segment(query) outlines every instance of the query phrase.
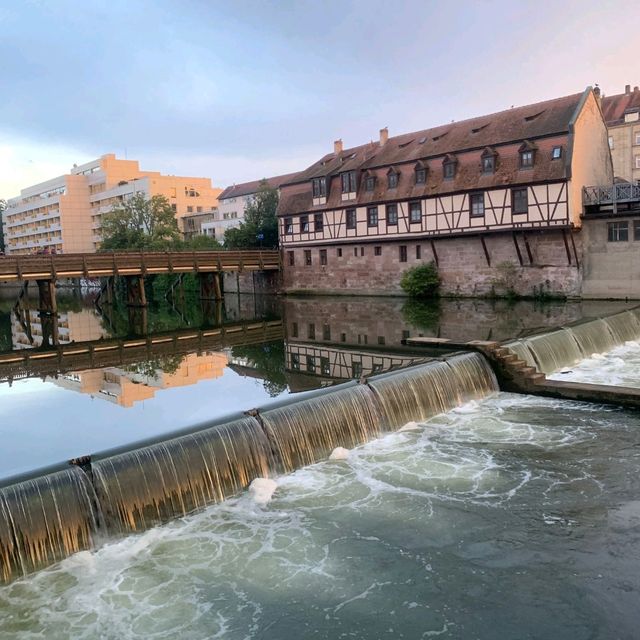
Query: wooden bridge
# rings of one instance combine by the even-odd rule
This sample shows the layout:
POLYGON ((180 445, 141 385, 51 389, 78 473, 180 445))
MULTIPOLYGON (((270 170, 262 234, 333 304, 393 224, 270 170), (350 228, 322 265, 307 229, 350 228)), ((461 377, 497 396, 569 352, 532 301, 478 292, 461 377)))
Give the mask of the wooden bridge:
POLYGON ((12 282, 30 280, 54 280, 66 278, 97 278, 117 276, 143 276, 152 274, 181 273, 220 273, 226 271, 239 271, 280 270, 280 256, 278 250, 247 250, 243 251, 148 252, 128 252, 85 254, 15 255, 0 257, 0 281, 12 282))
POLYGON ((114 277, 124 277, 126 281, 128 303, 137 306, 147 306, 143 280, 147 275, 193 273, 199 276, 202 298, 220 300, 222 296, 221 274, 225 272, 260 271, 278 271, 281 267, 279 250, 243 250, 239 251, 146 252, 123 252, 88 254, 13 255, 0 257, 0 282, 23 282, 36 281, 39 292, 39 309, 45 313, 56 313, 55 281, 62 279, 86 278, 90 279, 105 278, 108 287, 112 286, 114 277))
POLYGON ((204 329, 190 329, 154 334, 144 337, 128 339, 106 339, 60 345, 56 347, 19 350, 0 354, 0 381, 10 381, 21 378, 53 376, 73 371, 99 368, 120 367, 166 356, 185 355, 192 352, 215 351, 228 347, 245 345, 283 339, 284 332, 282 320, 242 322, 204 329))

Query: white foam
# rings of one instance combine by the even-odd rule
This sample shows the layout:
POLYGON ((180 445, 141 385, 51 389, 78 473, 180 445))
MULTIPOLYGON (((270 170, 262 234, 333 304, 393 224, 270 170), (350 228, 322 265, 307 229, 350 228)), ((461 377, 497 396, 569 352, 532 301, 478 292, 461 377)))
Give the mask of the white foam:
POLYGON ((344 460, 348 459, 350 452, 348 449, 342 447, 338 447, 334 449, 329 457, 330 460, 344 460))
POLYGON ((401 432, 412 431, 419 430, 420 428, 418 424, 414 421, 410 421, 399 429, 398 431, 401 432))
POLYGON ((249 487, 249 492, 255 503, 263 505, 268 503, 271 499, 279 484, 274 480, 266 478, 256 478, 251 483, 249 487))

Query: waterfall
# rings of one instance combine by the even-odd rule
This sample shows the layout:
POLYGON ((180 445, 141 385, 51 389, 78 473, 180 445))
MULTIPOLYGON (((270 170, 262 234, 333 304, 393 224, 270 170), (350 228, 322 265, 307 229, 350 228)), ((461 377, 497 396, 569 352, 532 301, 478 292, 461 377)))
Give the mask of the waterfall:
POLYGON ((71 466, 67 469, 0 488, 0 579, 5 582, 56 562, 76 552, 93 548, 99 520, 96 497, 89 479, 79 467, 71 466))
POLYGON ((295 469, 327 458, 333 449, 339 446, 351 448, 378 436, 380 432, 380 418, 372 391, 364 385, 357 385, 338 390, 278 408, 260 412, 268 437, 272 441, 282 472, 289 472, 295 469))
POLYGON ((268 476, 272 466, 269 444, 258 422, 253 418, 245 418, 92 462, 92 469, 98 498, 101 504, 108 531, 117 534, 139 531, 187 514, 238 493, 247 487, 254 478, 268 476))
POLYGON ((595 353, 606 352, 627 341, 640 339, 640 308, 593 320, 569 327, 503 344, 522 360, 547 375, 565 367, 571 366, 595 353))
POLYGON ((371 378, 369 383, 379 400, 382 410, 382 427, 387 428, 396 428, 412 420, 424 420, 472 400, 485 397, 499 388, 494 374, 486 359, 478 353, 466 353, 438 362, 434 362, 395 373, 371 378))

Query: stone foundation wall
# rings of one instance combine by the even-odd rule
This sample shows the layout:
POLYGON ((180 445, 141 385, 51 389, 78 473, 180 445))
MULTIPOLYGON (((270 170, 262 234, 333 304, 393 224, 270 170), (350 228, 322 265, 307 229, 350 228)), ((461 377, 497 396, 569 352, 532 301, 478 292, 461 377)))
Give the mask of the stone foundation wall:
POLYGON ((580 232, 574 232, 572 245, 571 232, 567 231, 566 237, 571 257, 571 265, 562 233, 559 229, 526 233, 531 259, 522 233, 516 234, 522 265, 511 233, 485 236, 485 246, 491 264, 489 265, 480 237, 466 237, 417 241, 396 241, 293 248, 285 247, 283 258, 284 267, 283 282, 284 291, 289 293, 298 292, 358 295, 403 295, 400 283, 403 272, 408 268, 435 260, 434 247, 442 283, 441 292, 445 295, 472 296, 489 295, 493 290, 502 295, 509 287, 521 295, 534 295, 534 289, 542 288, 551 295, 580 296, 581 274, 577 266, 573 247, 580 258, 580 232), (321 265, 320 249, 326 249, 327 265, 321 265), (407 262, 400 262, 401 246, 406 247, 407 262), (311 266, 306 266, 305 251, 311 251, 311 266), (293 266, 289 263, 293 252, 293 266))
POLYGON ((258 272, 246 271, 244 272, 225 272, 223 275, 223 289, 225 293, 230 294, 244 293, 267 294, 272 294, 278 292, 281 286, 280 279, 281 275, 277 272, 258 272))

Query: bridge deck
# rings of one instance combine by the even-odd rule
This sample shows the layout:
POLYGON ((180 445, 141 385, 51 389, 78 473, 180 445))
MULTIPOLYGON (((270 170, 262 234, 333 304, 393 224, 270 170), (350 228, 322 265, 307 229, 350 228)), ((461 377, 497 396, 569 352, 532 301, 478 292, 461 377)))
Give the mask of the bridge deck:
POLYGON ((113 276, 143 276, 152 274, 175 273, 207 273, 227 271, 237 271, 280 270, 280 258, 278 250, 254 251, 241 251, 150 252, 127 252, 92 254, 20 255, 12 255, 0 257, 0 281, 43 280, 53 280, 61 278, 93 278, 113 276))

